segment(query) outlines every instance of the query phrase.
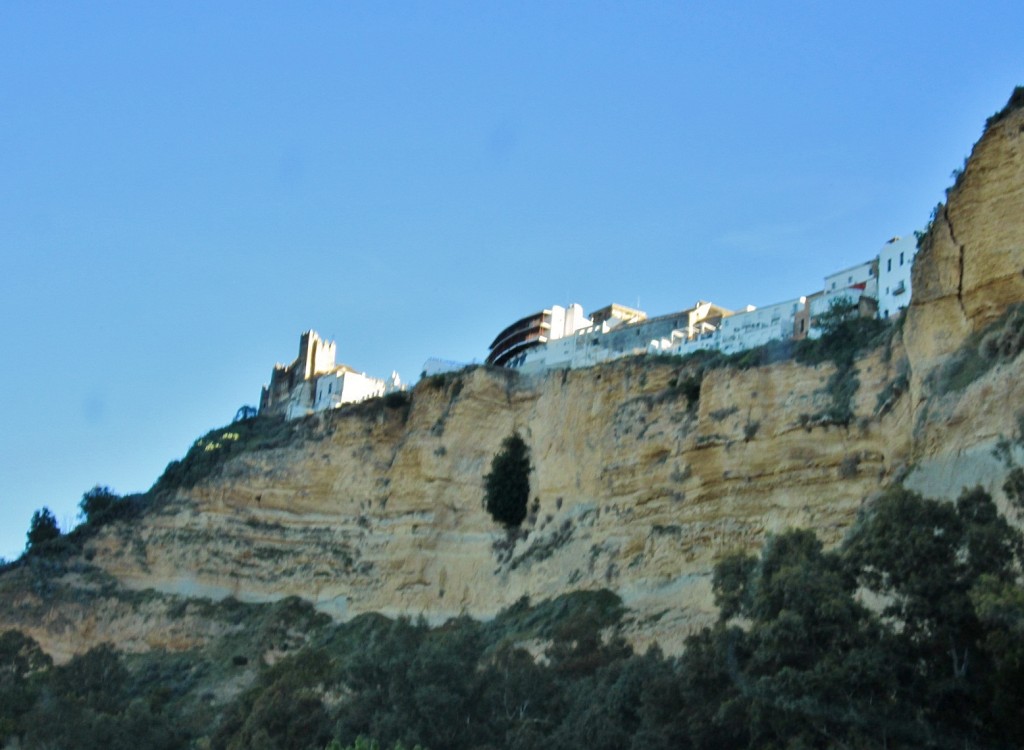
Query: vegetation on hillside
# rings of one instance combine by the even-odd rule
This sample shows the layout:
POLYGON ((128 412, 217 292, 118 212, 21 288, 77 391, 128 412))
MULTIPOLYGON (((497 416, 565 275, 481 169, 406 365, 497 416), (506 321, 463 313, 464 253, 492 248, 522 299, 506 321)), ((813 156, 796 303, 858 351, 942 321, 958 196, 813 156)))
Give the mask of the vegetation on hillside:
POLYGON ((4 563, 2 567, 16 567, 25 562, 25 557, 43 557, 53 560, 60 560, 81 552, 85 541, 95 534, 101 527, 116 521, 128 521, 156 503, 156 498, 150 494, 136 494, 122 497, 108 487, 97 485, 83 494, 79 504, 81 523, 66 533, 61 531, 53 514, 46 506, 34 512, 27 534, 26 556, 12 563, 4 563))
POLYGON ((1013 305, 1005 313, 991 323, 978 335, 968 337, 961 347, 949 357, 944 366, 933 372, 929 380, 930 387, 939 395, 962 391, 997 364, 1008 362, 1016 358, 1024 348, 1024 305, 1013 305))
POLYGON ((1016 110, 1024 108, 1024 86, 1016 86, 1004 108, 994 114, 986 120, 985 127, 986 131, 993 126, 997 124, 1016 110))
POLYGON ((683 655, 668 659, 656 648, 636 654, 620 637, 625 609, 610 592, 579 592, 533 606, 525 599, 487 623, 460 617, 434 629, 421 622, 367 615, 336 625, 295 598, 273 605, 183 603, 236 625, 222 641, 191 652, 124 655, 102 646, 57 668, 30 639, 14 632, 0 636, 0 735, 25 747, 289 748, 406 747, 461 749, 508 748, 810 748, 859 747, 1012 748, 1024 744, 1024 588, 1020 585, 1023 539, 980 488, 965 492, 956 503, 935 502, 898 488, 868 506, 842 545, 830 551, 808 530, 792 530, 769 539, 759 555, 729 555, 714 569, 713 586, 720 613, 717 624, 689 638, 683 655))
POLYGON ((226 427, 213 430, 195 441, 182 459, 171 461, 153 488, 159 490, 191 487, 209 476, 232 456, 249 451, 282 447, 292 441, 299 428, 300 421, 287 421, 280 417, 258 417, 237 421, 226 427))

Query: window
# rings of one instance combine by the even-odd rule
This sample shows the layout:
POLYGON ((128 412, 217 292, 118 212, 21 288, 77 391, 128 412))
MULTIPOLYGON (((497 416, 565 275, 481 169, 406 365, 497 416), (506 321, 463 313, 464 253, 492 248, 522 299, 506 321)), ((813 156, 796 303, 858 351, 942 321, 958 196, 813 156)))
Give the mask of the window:
POLYGON ((899 264, 901 267, 904 263, 904 254, 902 251, 899 256, 899 264))
POLYGON ((890 257, 887 261, 887 272, 891 272, 892 268, 892 260, 890 257))

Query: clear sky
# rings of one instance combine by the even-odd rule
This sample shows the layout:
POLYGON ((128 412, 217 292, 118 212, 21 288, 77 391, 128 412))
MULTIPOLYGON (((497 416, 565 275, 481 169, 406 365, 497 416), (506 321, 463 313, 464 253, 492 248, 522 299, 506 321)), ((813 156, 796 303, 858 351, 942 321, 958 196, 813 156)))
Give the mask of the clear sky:
POLYGON ((394 369, 413 381, 427 356, 481 360, 494 333, 522 315, 550 305, 579 302, 589 311, 614 301, 660 315, 707 298, 726 307, 765 304, 815 291, 825 274, 873 256, 887 238, 920 229, 990 116, 1024 80, 1024 2, 703 3, 619 2, 72 3, 0 2, 0 386, 0 556, 19 555, 33 510, 48 505, 67 529, 82 493, 99 482, 123 493, 143 490, 205 430, 227 423, 241 404, 255 404, 274 363, 295 358, 300 332, 310 327, 338 341, 339 360, 383 378, 394 369))

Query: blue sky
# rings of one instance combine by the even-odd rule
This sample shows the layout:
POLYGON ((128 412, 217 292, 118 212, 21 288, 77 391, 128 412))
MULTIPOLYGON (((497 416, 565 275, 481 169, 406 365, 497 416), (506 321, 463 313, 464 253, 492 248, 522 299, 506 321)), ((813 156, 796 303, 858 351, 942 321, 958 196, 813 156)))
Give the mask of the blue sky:
POLYGON ((887 238, 920 228, 990 116, 1024 80, 1024 3, 706 3, 517 2, 317 3, 56 3, 11 1, 0 4, 0 388, 4 404, 0 451, 0 556, 19 555, 32 511, 46 504, 65 525, 73 522, 81 493, 99 482, 123 493, 143 490, 204 431, 229 421, 240 404, 255 404, 274 363, 294 358, 300 332, 310 327, 338 340, 339 360, 382 377, 394 369, 413 380, 427 357, 480 360, 494 334, 513 319, 551 304, 581 303, 588 311, 613 301, 664 314, 705 298, 727 307, 765 304, 816 290, 825 274, 872 256, 887 238))

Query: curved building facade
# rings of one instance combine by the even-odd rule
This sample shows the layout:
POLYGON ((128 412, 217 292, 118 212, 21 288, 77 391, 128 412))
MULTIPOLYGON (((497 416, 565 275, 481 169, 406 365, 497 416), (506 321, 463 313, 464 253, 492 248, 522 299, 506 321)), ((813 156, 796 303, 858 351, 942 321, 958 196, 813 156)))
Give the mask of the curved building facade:
POLYGON ((584 315, 582 307, 576 303, 566 308, 557 305, 524 317, 503 329, 491 343, 486 361, 488 365, 507 367, 515 367, 523 354, 531 348, 568 335, 592 325, 591 320, 584 315))

